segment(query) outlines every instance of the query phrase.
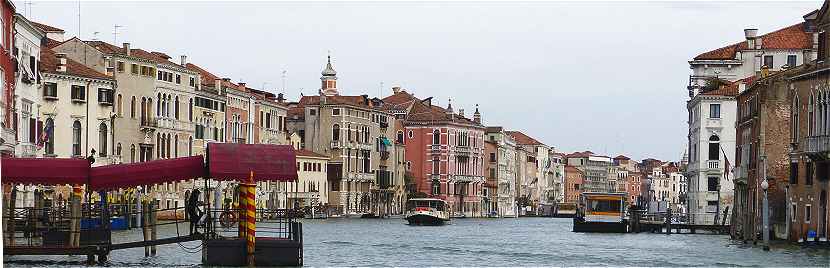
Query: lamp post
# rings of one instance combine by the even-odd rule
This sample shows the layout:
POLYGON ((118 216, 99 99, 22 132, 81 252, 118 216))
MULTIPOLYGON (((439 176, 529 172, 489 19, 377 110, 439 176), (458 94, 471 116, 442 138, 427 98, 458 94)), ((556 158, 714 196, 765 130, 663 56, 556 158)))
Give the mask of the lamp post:
POLYGON ((767 166, 766 160, 766 156, 762 156, 763 165, 763 179, 761 183, 761 187, 763 191, 762 215, 763 227, 762 231, 763 239, 763 251, 769 251, 769 222, 768 215, 769 217, 768 196, 768 190, 769 184, 767 178, 767 174, 766 170, 767 166))

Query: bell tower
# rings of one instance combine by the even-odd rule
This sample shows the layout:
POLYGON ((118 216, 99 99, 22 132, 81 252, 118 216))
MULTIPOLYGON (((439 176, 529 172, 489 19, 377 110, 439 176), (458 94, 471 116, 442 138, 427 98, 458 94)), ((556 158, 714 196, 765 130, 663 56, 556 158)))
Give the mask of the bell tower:
POLYGON ((339 94, 336 83, 337 78, 336 75, 337 73, 332 66, 331 61, 331 57, 329 54, 327 64, 325 68, 322 72, 321 81, 321 91, 324 95, 329 96, 334 96, 339 94))

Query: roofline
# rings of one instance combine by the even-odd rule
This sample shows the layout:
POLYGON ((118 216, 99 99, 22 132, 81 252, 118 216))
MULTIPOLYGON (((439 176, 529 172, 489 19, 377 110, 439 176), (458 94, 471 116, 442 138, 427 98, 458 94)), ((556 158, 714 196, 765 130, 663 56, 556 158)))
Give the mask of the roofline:
POLYGON ((22 22, 28 27, 32 30, 33 30, 37 33, 40 34, 41 38, 45 38, 47 33, 34 25, 26 17, 19 13, 15 13, 13 16, 15 17, 15 22, 19 22, 18 21, 22 22))

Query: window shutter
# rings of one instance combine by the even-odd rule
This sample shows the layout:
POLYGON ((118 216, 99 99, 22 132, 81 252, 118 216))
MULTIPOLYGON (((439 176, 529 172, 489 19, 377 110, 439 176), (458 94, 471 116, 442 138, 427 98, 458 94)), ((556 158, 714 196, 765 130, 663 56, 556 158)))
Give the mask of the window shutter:
MULTIPOLYGON (((36 125, 36 132, 40 133, 43 131, 44 131, 43 125, 43 121, 37 120, 36 125)), ((35 141, 39 140, 39 137, 37 137, 36 136, 35 141)))

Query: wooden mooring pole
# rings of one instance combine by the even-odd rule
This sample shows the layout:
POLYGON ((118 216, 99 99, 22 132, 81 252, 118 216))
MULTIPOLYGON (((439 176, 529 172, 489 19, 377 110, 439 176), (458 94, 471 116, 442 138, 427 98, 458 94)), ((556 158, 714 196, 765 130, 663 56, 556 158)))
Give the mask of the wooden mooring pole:
POLYGON ((246 225, 245 223, 246 231, 246 241, 247 265, 251 267, 255 266, 255 253, 256 231, 256 204, 255 200, 256 192, 256 185, 254 182, 253 177, 254 173, 251 171, 249 180, 245 183, 242 184, 243 186, 240 193, 244 193, 245 205, 245 217, 246 225))

